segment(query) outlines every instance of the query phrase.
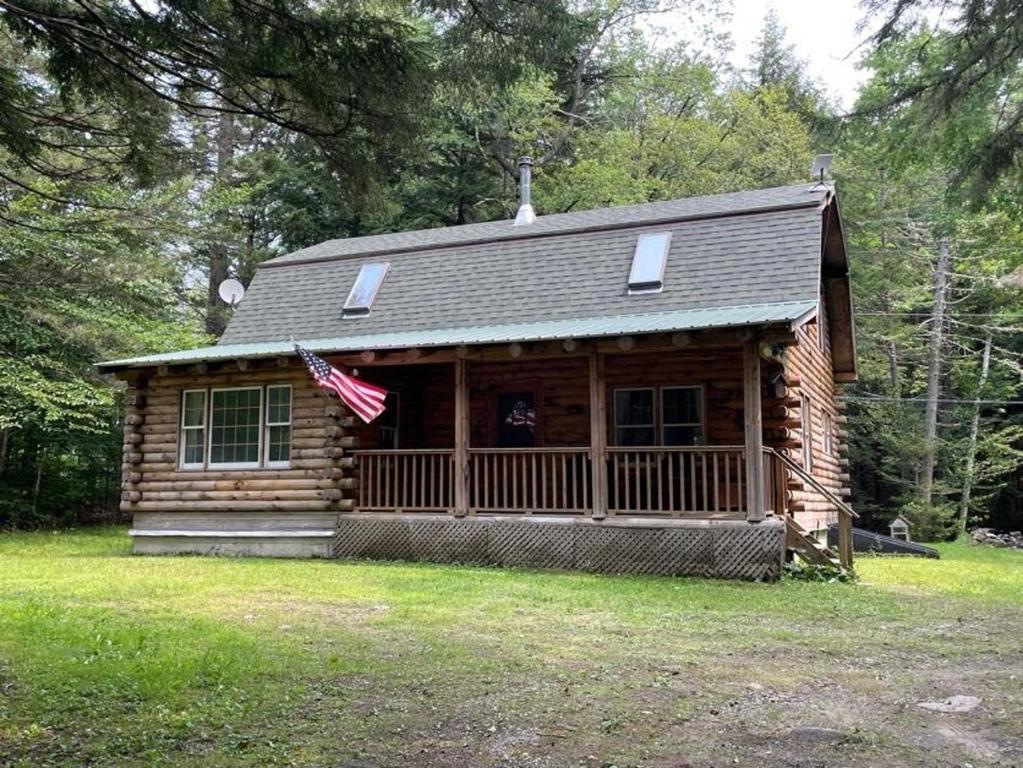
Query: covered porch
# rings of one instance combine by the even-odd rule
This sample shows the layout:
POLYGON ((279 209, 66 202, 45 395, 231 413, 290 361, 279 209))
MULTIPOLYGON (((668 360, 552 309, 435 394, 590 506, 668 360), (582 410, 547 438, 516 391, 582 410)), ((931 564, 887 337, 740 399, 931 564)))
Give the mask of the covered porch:
POLYGON ((620 339, 587 349, 525 348, 517 344, 488 354, 454 350, 449 359, 402 355, 341 360, 389 391, 389 410, 376 422, 353 429, 354 514, 513 518, 525 517, 607 521, 760 521, 786 511, 785 471, 775 454, 765 451, 762 406, 764 384, 760 342, 751 338, 697 346, 683 333, 669 339, 620 339))

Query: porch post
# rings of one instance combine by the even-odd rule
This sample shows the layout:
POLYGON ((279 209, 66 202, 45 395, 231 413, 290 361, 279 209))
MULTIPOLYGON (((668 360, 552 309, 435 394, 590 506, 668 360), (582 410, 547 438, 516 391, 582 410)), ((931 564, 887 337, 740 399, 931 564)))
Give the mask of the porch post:
POLYGON ((454 512, 457 517, 467 515, 469 498, 468 487, 469 401, 467 378, 467 362, 461 358, 456 358, 454 363, 455 385, 454 465, 453 469, 454 497, 454 512))
POLYGON ((591 473, 591 494, 592 516, 595 520, 606 518, 608 508, 607 457, 607 429, 606 406, 605 363, 604 355, 593 351, 589 358, 590 441, 591 473))
POLYGON ((765 518, 763 439, 761 399, 761 369, 759 351, 759 343, 754 339, 743 342, 744 431, 745 435, 746 467, 746 516, 748 521, 759 521, 765 518))

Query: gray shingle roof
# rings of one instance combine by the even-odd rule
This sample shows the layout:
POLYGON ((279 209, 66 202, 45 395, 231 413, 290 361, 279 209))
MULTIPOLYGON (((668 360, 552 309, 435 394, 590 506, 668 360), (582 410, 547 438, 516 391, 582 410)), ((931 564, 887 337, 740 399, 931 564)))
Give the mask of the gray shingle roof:
POLYGON ((530 226, 516 227, 506 221, 330 241, 263 263, 217 347, 110 362, 104 368, 283 354, 291 350, 290 337, 319 352, 598 336, 783 322, 802 318, 816 309, 820 293, 823 206, 834 192, 826 186, 802 185, 540 217, 530 226), (641 232, 672 232, 662 292, 629 295, 626 285, 636 240, 641 232), (391 266, 369 315, 343 318, 341 310, 361 264, 386 261, 391 266))
POLYGON ((510 220, 498 221, 326 241, 265 262, 266 267, 301 261, 316 260, 401 250, 413 250, 470 243, 481 240, 510 240, 590 229, 604 229, 664 221, 677 221, 689 218, 709 218, 717 216, 820 204, 830 190, 820 185, 802 184, 790 186, 737 192, 634 205, 538 216, 533 224, 525 227, 512 227, 510 220))
POLYGON ((818 300, 822 218, 818 207, 830 190, 801 186, 537 218, 533 226, 513 227, 509 221, 330 242, 271 261, 259 269, 220 343, 225 344, 284 341, 290 338, 338 338, 537 321, 616 317, 623 315, 818 300), (626 284, 636 239, 641 232, 672 231, 663 292, 629 296, 626 284), (387 260, 391 267, 369 315, 343 318, 340 310, 362 263, 387 260))

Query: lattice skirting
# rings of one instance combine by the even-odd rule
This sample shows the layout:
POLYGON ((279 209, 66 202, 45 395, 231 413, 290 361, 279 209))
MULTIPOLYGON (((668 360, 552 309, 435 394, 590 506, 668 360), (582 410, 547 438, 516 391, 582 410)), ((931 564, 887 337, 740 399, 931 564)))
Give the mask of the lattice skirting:
POLYGON ((743 521, 673 521, 669 524, 648 522, 571 520, 532 519, 458 518, 443 516, 397 516, 352 514, 339 516, 333 551, 337 557, 409 560, 562 569, 578 569, 598 572, 690 575, 749 580, 776 580, 780 574, 784 551, 784 526, 775 519, 752 525, 743 521))

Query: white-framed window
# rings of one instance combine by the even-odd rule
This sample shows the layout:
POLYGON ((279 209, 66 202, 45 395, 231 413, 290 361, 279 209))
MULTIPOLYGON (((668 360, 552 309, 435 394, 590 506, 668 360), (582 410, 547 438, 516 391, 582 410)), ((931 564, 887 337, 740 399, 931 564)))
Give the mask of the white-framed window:
POLYGON ((292 424, 292 386, 275 384, 266 386, 228 387, 183 390, 181 402, 179 465, 181 469, 222 469, 279 468, 289 466, 291 450, 292 424))
POLYGON ((822 447, 824 454, 830 456, 834 455, 833 428, 833 420, 831 415, 827 410, 822 410, 822 447))
POLYGON ((273 385, 266 388, 265 447, 264 463, 269 467, 287 467, 290 461, 292 414, 292 385, 273 385))
POLYGON ((614 434, 615 444, 621 446, 647 446, 656 444, 655 390, 652 386, 644 388, 622 388, 614 390, 614 434))
POLYGON ((256 468, 260 466, 262 439, 262 401, 263 391, 261 387, 215 388, 210 391, 209 467, 214 468, 256 468))
POLYGON ((182 392, 180 425, 181 431, 179 462, 181 467, 188 469, 205 467, 207 403, 207 392, 203 389, 197 390, 186 390, 182 392))
POLYGON ((661 388, 661 408, 660 412, 661 422, 661 444, 672 446, 697 445, 703 443, 703 388, 699 386, 672 386, 661 388))
POLYGON ((809 396, 805 393, 801 395, 801 421, 802 443, 802 464, 804 469, 808 472, 812 471, 813 463, 812 437, 813 435, 811 402, 809 396))

